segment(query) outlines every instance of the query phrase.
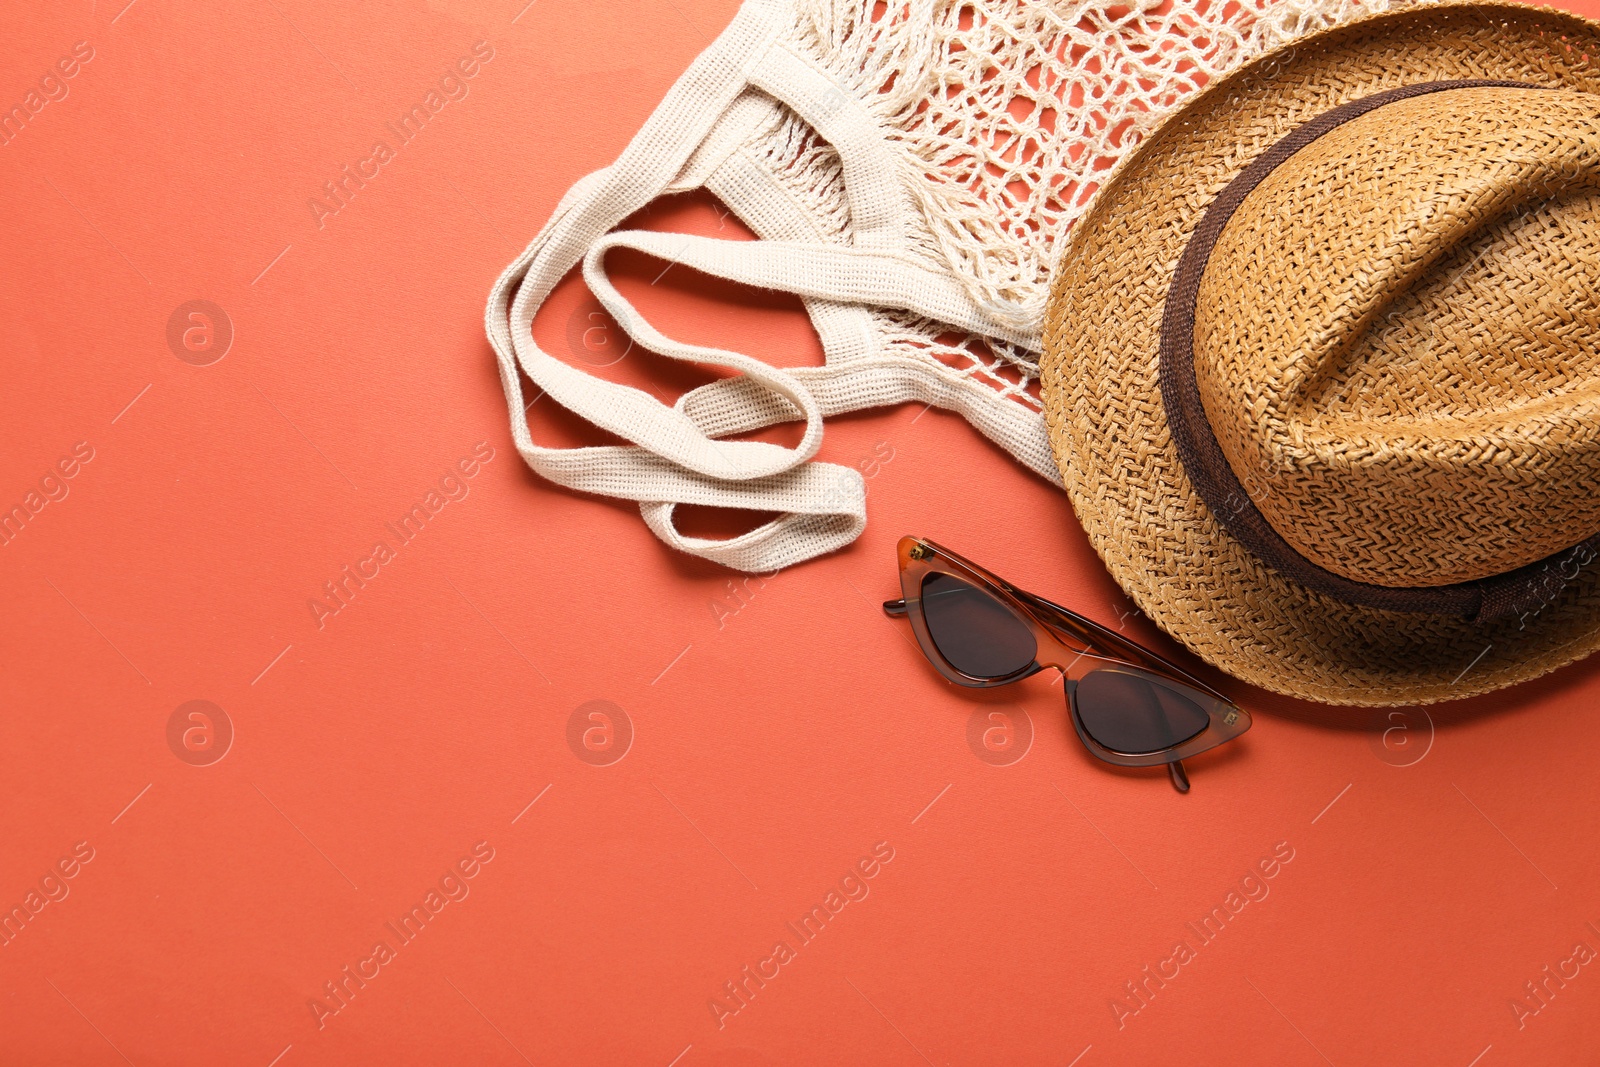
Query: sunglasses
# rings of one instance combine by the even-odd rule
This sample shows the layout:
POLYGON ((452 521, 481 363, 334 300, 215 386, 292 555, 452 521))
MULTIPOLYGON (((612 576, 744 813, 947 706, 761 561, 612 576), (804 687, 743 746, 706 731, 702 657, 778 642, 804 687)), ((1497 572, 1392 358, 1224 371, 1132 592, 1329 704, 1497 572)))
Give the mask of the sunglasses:
POLYGON ((908 617, 923 654, 946 679, 963 686, 986 688, 1018 682, 1049 666, 1062 671, 1071 721, 1082 743, 1100 760, 1123 767, 1167 766, 1173 785, 1182 793, 1191 787, 1180 761, 1243 735, 1252 723, 1249 713, 1154 653, 1074 612, 1015 587, 994 574, 928 540, 907 536, 899 541, 898 552, 903 599, 883 603, 887 615, 908 617))

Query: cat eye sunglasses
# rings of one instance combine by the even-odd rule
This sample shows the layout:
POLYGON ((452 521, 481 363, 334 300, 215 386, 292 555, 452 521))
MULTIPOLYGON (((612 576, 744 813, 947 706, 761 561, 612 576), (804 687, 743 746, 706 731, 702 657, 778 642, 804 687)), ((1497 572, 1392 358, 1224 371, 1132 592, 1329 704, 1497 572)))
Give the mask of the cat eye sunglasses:
POLYGON ((945 678, 962 686, 986 688, 1014 683, 1052 666, 1062 672, 1070 718, 1082 743, 1099 759, 1123 767, 1167 766, 1173 785, 1182 793, 1190 789, 1181 761, 1238 737, 1252 725, 1249 713, 1151 651, 1078 614, 1014 586, 985 569, 928 540, 907 536, 899 541, 898 552, 903 598, 882 605, 889 616, 908 618, 924 655, 945 678))

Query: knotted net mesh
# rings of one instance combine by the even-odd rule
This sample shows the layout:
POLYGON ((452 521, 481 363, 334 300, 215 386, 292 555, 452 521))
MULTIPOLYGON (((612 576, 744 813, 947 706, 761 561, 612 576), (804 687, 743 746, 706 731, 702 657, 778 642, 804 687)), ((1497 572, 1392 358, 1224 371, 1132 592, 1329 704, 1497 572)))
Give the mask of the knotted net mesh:
MULTIPOLYGON (((1307 33, 1399 5, 1392 0, 1172 0, 1153 3, 1055 2, 1048 0, 799 0, 801 42, 850 97, 863 102, 902 151, 903 181, 922 209, 912 231, 911 253, 948 269, 996 317, 1036 335, 1042 323, 1055 250, 1111 168, 1173 109, 1210 80, 1254 57, 1307 33)), ((1000 339, 952 333, 948 326, 903 311, 874 311, 885 350, 926 356, 1037 409, 1036 351, 1000 339)), ((802 120, 784 109, 753 140, 771 169, 823 228, 821 240, 849 243, 850 222, 838 157, 802 120)))

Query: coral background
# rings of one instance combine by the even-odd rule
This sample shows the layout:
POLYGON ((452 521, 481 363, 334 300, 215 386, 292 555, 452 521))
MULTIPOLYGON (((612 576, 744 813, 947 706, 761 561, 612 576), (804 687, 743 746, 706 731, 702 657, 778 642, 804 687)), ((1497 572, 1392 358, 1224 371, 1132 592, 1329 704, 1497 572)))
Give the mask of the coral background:
MULTIPOLYGON (((1290 702, 1211 676, 1257 716, 1243 741, 1191 762, 1194 792, 1097 763, 1076 742, 1048 677, 984 697, 945 686, 878 602, 897 593, 892 546, 907 531, 934 537, 1018 582, 1166 649, 1097 564, 1062 493, 1023 471, 954 416, 910 406, 831 422, 822 456, 868 472, 870 528, 850 549, 759 582, 669 553, 626 505, 566 493, 532 476, 515 453, 482 318, 487 290, 579 176, 611 162, 675 78, 734 14, 735 0, 435 0, 377 5, 289 0, 8 4, 0 14, 0 107, 21 103, 81 40, 94 54, 0 151, 5 418, 0 421, 0 508, 40 507, 0 551, 1 909, 23 908, 0 946, 0 1062, 7 1064, 635 1064, 688 1067, 775 1064, 1570 1064, 1600 1059, 1600 977, 1575 946, 1600 947, 1597 662, 1472 703, 1380 715, 1290 702), (480 42, 492 53, 412 142, 384 132, 480 42), (1287 855, 1209 942, 1192 930, 1266 860, 1287 855), (307 208, 346 166, 372 175, 335 214, 307 208), (1193 956, 1141 1002, 1125 986, 1165 967, 1182 939, 1193 956), (809 942, 790 928, 831 894, 844 905, 809 942), (432 492, 441 506, 409 540, 389 529, 432 492), (426 923, 409 941, 395 931, 418 906, 426 923)), ((821 358, 798 303, 622 259, 623 286, 669 334, 747 346, 780 363, 821 358)), ((565 284, 534 327, 547 347, 669 396, 701 379, 617 344, 581 285, 565 284)), ((706 199, 660 202, 643 223, 727 235, 738 227, 706 199)), ((547 403, 530 415, 540 441, 590 439, 547 403)), ((700 515, 695 529, 729 529, 728 516, 700 515)))

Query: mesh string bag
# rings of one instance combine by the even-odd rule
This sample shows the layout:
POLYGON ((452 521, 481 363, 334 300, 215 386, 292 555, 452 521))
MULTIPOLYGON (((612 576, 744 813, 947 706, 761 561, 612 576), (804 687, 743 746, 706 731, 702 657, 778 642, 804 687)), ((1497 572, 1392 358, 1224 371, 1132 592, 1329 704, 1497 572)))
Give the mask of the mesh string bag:
POLYGON ((1097 0, 747 0, 732 22, 679 79, 615 163, 576 182, 537 237, 496 282, 486 311, 518 450, 536 473, 571 489, 637 501, 648 528, 672 547, 745 571, 768 572, 837 549, 857 538, 866 523, 865 484, 856 469, 815 460, 827 415, 912 401, 955 411, 1026 467, 1060 485, 1036 389, 1042 324, 1056 248, 1119 159, 1192 92, 1243 62, 1300 36, 1391 6, 1392 0, 1168 0, 1158 4, 1097 0), (613 248, 628 248, 721 278, 799 296, 823 346, 824 364, 780 369, 740 352, 685 343, 661 334, 610 282, 604 257, 613 248), (532 339, 531 320, 561 278, 580 265, 586 286, 636 347, 726 373, 666 405, 647 392, 594 376, 543 351, 532 339), (713 194, 759 237, 751 242, 616 227, 657 197, 697 189, 713 194), (521 373, 553 400, 628 444, 569 448, 541 447, 531 436, 521 373), (733 539, 697 538, 678 531, 673 512, 680 503, 773 512, 778 516, 733 539), (786 447, 739 436, 781 422, 805 423, 799 444, 786 447))

